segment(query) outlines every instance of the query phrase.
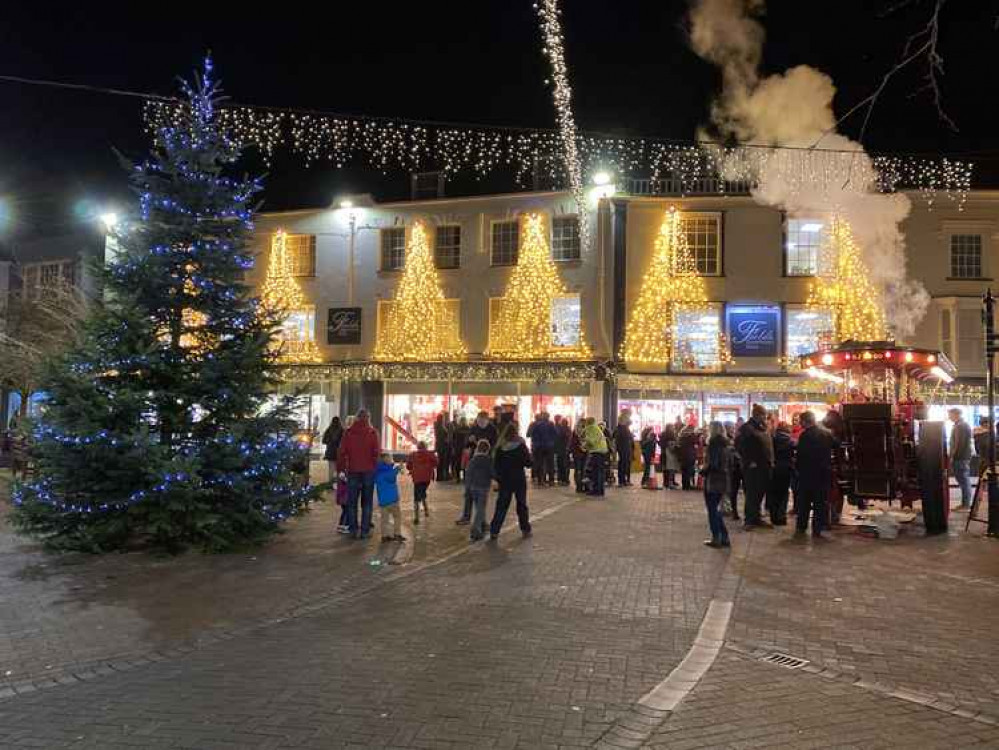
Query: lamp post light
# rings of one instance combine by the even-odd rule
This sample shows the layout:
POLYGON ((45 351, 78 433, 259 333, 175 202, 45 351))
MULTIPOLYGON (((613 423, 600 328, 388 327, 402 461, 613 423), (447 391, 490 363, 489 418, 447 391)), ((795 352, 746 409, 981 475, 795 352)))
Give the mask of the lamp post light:
POLYGON ((109 211, 101 214, 99 217, 107 232, 112 232, 117 226, 119 218, 116 212, 109 211))

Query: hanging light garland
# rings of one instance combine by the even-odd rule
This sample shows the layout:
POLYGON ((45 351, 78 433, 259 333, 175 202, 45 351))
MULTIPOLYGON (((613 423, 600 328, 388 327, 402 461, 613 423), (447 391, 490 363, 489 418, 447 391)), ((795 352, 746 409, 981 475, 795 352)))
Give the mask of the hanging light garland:
MULTIPOLYGON (((283 146, 309 166, 324 162, 339 169, 362 159, 371 167, 385 173, 395 170, 410 172, 438 168, 449 178, 463 173, 482 178, 501 170, 512 170, 517 185, 526 184, 537 173, 557 183, 568 174, 553 156, 569 153, 570 185, 584 186, 583 176, 600 170, 611 171, 621 179, 629 176, 652 177, 653 183, 667 175, 681 193, 702 191, 705 180, 711 180, 720 195, 733 190, 742 191, 764 173, 793 190, 825 185, 833 192, 848 183, 859 189, 892 192, 915 189, 930 205, 942 196, 962 207, 971 184, 973 168, 971 162, 900 155, 872 157, 870 169, 858 169, 858 160, 864 158, 855 151, 745 145, 728 147, 712 143, 684 143, 662 139, 609 137, 573 131, 574 149, 569 149, 560 131, 451 124, 297 111, 270 107, 229 106, 220 109, 218 116, 236 148, 256 147, 269 165, 283 146), (572 176, 578 167, 580 178, 577 184, 572 176)), ((155 136, 164 127, 176 126, 182 120, 185 103, 149 100, 143 110, 148 133, 155 136)))
POLYGON ((417 220, 410 229, 406 249, 403 273, 389 308, 384 325, 379 325, 374 357, 379 360, 400 361, 437 361, 462 358, 467 352, 460 338, 458 317, 448 304, 440 285, 439 275, 435 266, 426 228, 423 222, 417 220))
POLYGON ((821 272, 819 278, 810 285, 806 306, 814 311, 832 311, 833 320, 834 344, 849 340, 872 341, 884 340, 887 336, 884 297, 872 281, 848 223, 841 218, 835 216, 830 223, 828 232, 821 250, 821 272))
MULTIPOLYGON (((287 233, 283 230, 278 230, 273 237, 266 278, 261 293, 261 306, 266 313, 277 317, 286 316, 305 310, 307 303, 299 285, 292 275, 287 249, 287 233)), ((287 330, 283 330, 274 340, 280 363, 317 363, 322 361, 322 356, 314 340, 307 334, 301 337, 289 336, 287 330)))
POLYGON ((557 360, 547 361, 496 362, 488 361, 422 362, 383 362, 355 361, 280 368, 279 374, 287 383, 323 382, 334 380, 373 381, 399 380, 410 381, 492 382, 569 383, 580 384, 614 379, 613 364, 590 361, 557 360))
POLYGON ((572 347, 558 347, 553 340, 553 299, 566 296, 564 284, 551 256, 545 219, 541 214, 533 213, 523 218, 518 263, 513 269, 504 297, 500 303, 499 314, 490 334, 490 356, 500 359, 525 360, 552 358, 579 359, 589 357, 591 353, 584 336, 580 319, 578 342, 572 347))
POLYGON ((579 158, 578 135, 572 105, 572 90, 569 82, 558 0, 544 0, 541 5, 533 5, 538 12, 544 43, 542 50, 551 63, 553 92, 561 151, 570 189, 574 197, 579 217, 580 239, 582 248, 585 252, 589 246, 589 227, 587 219, 587 207, 582 165, 579 158))

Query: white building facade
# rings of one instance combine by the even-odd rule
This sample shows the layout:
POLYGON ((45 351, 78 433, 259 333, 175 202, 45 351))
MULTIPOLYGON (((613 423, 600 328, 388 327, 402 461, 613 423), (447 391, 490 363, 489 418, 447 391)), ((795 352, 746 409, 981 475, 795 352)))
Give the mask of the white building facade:
MULTIPOLYGON (((312 392, 306 420, 315 427, 364 405, 377 417, 386 448, 407 449, 412 439, 429 437, 432 419, 442 411, 470 416, 498 405, 515 410, 523 422, 542 409, 569 417, 609 417, 626 405, 635 415, 635 428, 680 419, 729 420, 747 416, 752 402, 762 402, 787 417, 805 408, 824 409, 834 398, 827 385, 802 375, 796 365, 798 355, 820 348, 831 324, 827 314, 806 304, 820 264, 820 250, 829 217, 790 214, 759 204, 746 191, 705 188, 700 195, 668 195, 669 185, 637 181, 593 200, 586 215, 592 241, 584 248, 574 200, 566 192, 535 192, 377 204, 367 196, 353 196, 347 206, 260 215, 256 228, 256 248, 264 259, 277 230, 287 231, 292 269, 310 305, 289 320, 290 336, 313 337, 323 363, 289 366, 290 379, 312 392), (505 294, 525 217, 537 213, 545 217, 552 257, 566 289, 552 322, 554 336, 572 342, 574 333, 589 343, 588 357, 568 361, 508 362, 490 357, 497 302, 505 294), (392 363, 375 361, 375 341, 404 266, 407 231, 417 220, 426 224, 443 292, 459 321, 459 334, 468 353, 461 361, 392 363), (653 257, 656 235, 669 208, 682 211, 686 241, 705 285, 708 302, 678 319, 672 332, 679 354, 667 365, 634 365, 623 360, 625 331, 653 257), (751 342, 739 339, 744 330, 753 330, 751 342)), ((996 229, 999 218, 999 192, 975 191, 962 209, 947 200, 930 206, 917 195, 905 225, 909 275, 928 288, 930 309, 907 344, 941 349, 956 363, 963 382, 976 383, 983 377, 981 297, 999 267, 996 229)), ((249 280, 261 284, 267 264, 261 261, 249 280)))

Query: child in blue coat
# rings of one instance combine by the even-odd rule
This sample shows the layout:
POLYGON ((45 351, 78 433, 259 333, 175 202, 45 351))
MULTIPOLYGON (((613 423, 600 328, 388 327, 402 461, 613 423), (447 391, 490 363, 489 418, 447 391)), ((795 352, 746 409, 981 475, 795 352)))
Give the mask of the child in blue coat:
POLYGON ((401 536, 401 513, 399 505, 399 491, 397 479, 402 467, 394 464, 389 453, 382 453, 379 462, 376 467, 374 481, 377 494, 377 498, 381 513, 382 542, 405 541, 405 537, 401 536), (389 535, 389 522, 391 518, 395 533, 389 535))

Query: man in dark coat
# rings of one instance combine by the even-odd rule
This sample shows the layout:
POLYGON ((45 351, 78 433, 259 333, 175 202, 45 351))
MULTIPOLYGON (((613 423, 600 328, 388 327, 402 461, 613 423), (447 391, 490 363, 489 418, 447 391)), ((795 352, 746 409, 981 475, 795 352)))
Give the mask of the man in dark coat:
POLYGON ((497 427, 496 423, 489 419, 488 413, 484 410, 479 412, 475 420, 470 427, 470 434, 476 444, 481 440, 486 440, 490 445, 490 449, 495 448, 497 441, 497 427))
POLYGON ((746 498, 745 503, 745 527, 748 531, 753 528, 769 528, 770 524, 761 519, 761 507, 770 482, 774 461, 774 453, 773 440, 766 427, 767 411, 761 404, 754 404, 752 408, 752 416, 738 431, 736 439, 736 447, 741 459, 746 498))
POLYGON ((615 448, 618 458, 618 486, 631 486, 631 466, 633 458, 634 437, 631 430, 630 413, 626 411, 621 413, 613 436, 615 448))
POLYGON ((681 430, 678 441, 679 445, 678 449, 681 474, 682 490, 695 490, 695 481, 698 443, 700 439, 697 430, 691 425, 687 425, 681 430))
POLYGON ((437 474, 437 481, 444 481, 448 479, 448 475, 450 452, 451 426, 447 419, 447 415, 442 412, 437 417, 433 425, 434 433, 434 449, 438 457, 437 474))
POLYGON ((539 464, 537 480, 540 486, 554 486, 554 458, 557 433, 554 425, 551 421, 550 416, 547 412, 541 412, 538 420, 532 426, 530 435, 532 451, 536 456, 539 464))
POLYGON ((558 484, 565 486, 569 486, 570 446, 572 431, 568 419, 557 415, 555 419, 556 436, 555 447, 556 476, 558 484))
POLYGON ((770 486, 767 492, 766 501, 767 508, 771 523, 777 526, 787 526, 787 507, 794 463, 795 445, 792 439, 790 426, 782 421, 777 427, 773 435, 774 453, 775 462, 770 486))
POLYGON ((450 457, 453 477, 456 482, 461 482, 463 470, 462 460, 463 454, 468 445, 470 430, 467 420, 464 416, 458 416, 451 423, 452 426, 450 440, 450 457))
POLYGON ((827 514, 826 501, 832 481, 832 452, 837 442, 832 433, 816 423, 815 416, 810 410, 801 414, 800 420, 803 430, 799 438, 796 451, 797 473, 796 496, 798 511, 796 518, 796 535, 801 536, 806 533, 810 514, 812 515, 812 533, 814 537, 827 537, 828 533, 825 529, 827 514))

